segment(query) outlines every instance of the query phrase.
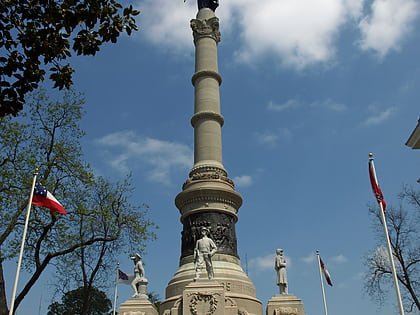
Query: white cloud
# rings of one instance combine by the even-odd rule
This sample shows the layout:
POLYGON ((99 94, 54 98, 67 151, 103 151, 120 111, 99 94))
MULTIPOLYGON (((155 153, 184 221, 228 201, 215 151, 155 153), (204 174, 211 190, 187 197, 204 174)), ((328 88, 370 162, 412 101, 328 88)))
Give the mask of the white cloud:
POLYGON ((236 55, 244 62, 254 62, 255 58, 263 57, 268 54, 273 55, 280 59, 281 64, 301 69, 314 63, 324 63, 332 60, 335 54, 335 41, 342 26, 359 11, 362 0, 354 1, 321 0, 317 1, 297 0, 292 1, 278 0, 249 0, 245 1, 237 0, 231 0, 238 4, 237 8, 240 12, 241 36, 243 42, 236 55), (347 5, 352 2, 357 4, 347 5))
POLYGON ((325 99, 327 100, 315 102, 310 105, 314 107, 319 107, 333 111, 339 112, 344 111, 348 108, 347 107, 345 104, 335 102, 330 99, 325 99))
POLYGON ((234 183, 235 181, 236 186, 241 187, 246 187, 251 186, 253 181, 251 176, 247 175, 243 175, 241 176, 237 176, 233 178, 234 183))
POLYGON ((394 112, 396 111, 395 107, 390 107, 384 110, 380 111, 376 109, 376 106, 372 105, 368 108, 374 113, 363 123, 368 126, 375 125, 379 124, 389 119, 394 112))
POLYGON ((346 256, 345 258, 345 256, 341 254, 337 256, 331 258, 331 261, 333 261, 337 263, 346 263, 348 260, 346 256))
POLYGON ((274 132, 270 131, 268 131, 260 132, 256 134, 257 141, 261 144, 264 145, 271 147, 275 147, 280 140, 286 141, 290 141, 292 138, 292 132, 287 128, 281 128, 274 132))
POLYGON ((313 263, 311 262, 315 261, 315 256, 316 258, 315 254, 310 253, 307 257, 305 257, 301 258, 302 261, 306 263, 313 263))
POLYGON ((265 132, 257 134, 257 140, 260 144, 272 146, 275 146, 279 138, 279 136, 268 131, 265 131, 265 132))
POLYGON ((137 32, 135 36, 145 36, 147 40, 160 47, 166 49, 182 54, 188 54, 192 53, 194 49, 191 30, 189 24, 190 19, 194 18, 197 11, 195 1, 188 1, 184 4, 181 0, 177 1, 157 0, 145 0, 140 2, 136 5, 141 11, 139 22, 141 28, 141 32, 137 32))
POLYGON ((420 8, 419 3, 415 0, 374 0, 371 7, 371 14, 360 20, 359 27, 362 34, 362 38, 359 43, 362 50, 372 50, 376 52, 381 59, 392 50, 399 50, 401 43, 412 30, 414 20, 419 16, 420 8))
POLYGON ((272 101, 269 101, 268 106, 267 105, 268 110, 276 111, 281 112, 288 109, 296 108, 300 107, 301 104, 296 100, 295 99, 291 99, 286 102, 282 104, 277 104, 272 101))
MULTIPOLYGON (((250 259, 249 264, 252 267, 254 267, 259 270, 265 270, 270 269, 270 270, 274 269, 274 266, 276 255, 275 253, 271 254, 270 254, 263 256, 250 259)), ((290 268, 292 264, 292 261, 290 257, 286 256, 284 256, 285 259, 287 264, 287 268, 290 268)))
MULTIPOLYGON (((266 56, 271 56, 275 62, 284 66, 300 69, 319 63, 328 63, 334 60, 336 48, 336 39, 340 36, 340 31, 345 24, 353 22, 360 17, 363 7, 364 0, 320 0, 316 1, 298 0, 291 1, 281 0, 223 0, 216 12, 221 21, 222 39, 231 36, 231 30, 235 31, 235 37, 240 40, 235 55, 239 61, 253 65, 260 60, 266 60, 266 56)), ((193 52, 192 35, 188 21, 196 17, 197 9, 195 0, 190 0, 185 3, 181 1, 153 0, 143 0, 137 5, 142 12, 139 19, 142 30, 138 35, 144 37, 161 48, 189 55, 193 52)))
POLYGON ((109 164, 119 172, 126 173, 135 168, 140 164, 148 165, 150 169, 148 176, 149 180, 169 184, 170 180, 171 171, 180 167, 188 169, 193 163, 193 152, 191 148, 182 144, 145 137, 140 136, 131 131, 120 131, 104 136, 95 142, 108 151, 109 156, 109 164))

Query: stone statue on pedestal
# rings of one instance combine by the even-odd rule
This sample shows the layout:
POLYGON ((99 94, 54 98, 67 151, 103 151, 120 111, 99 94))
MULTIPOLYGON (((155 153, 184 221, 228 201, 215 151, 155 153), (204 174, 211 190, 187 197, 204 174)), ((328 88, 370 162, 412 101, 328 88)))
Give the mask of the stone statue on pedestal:
POLYGON ((276 272, 277 270, 277 286, 278 284, 280 290, 280 294, 288 294, 288 286, 286 268, 286 261, 284 257, 283 256, 283 250, 281 249, 277 249, 276 251, 275 268, 276 272))
POLYGON ((200 276, 201 269, 205 262, 208 279, 213 279, 214 277, 212 262, 211 257, 216 253, 217 249, 216 245, 212 239, 208 237, 209 230, 207 228, 203 227, 201 230, 202 239, 197 240, 196 245, 194 251, 194 258, 196 273, 194 280, 198 280, 200 276))
POLYGON ((134 276, 132 279, 131 284, 130 284, 133 290, 133 297, 139 297, 142 293, 146 293, 144 292, 140 292, 139 289, 139 284, 143 283, 147 284, 147 281, 144 276, 145 276, 145 271, 141 260, 142 258, 140 254, 136 254, 136 255, 130 257, 131 261, 132 259, 134 263, 134 276))

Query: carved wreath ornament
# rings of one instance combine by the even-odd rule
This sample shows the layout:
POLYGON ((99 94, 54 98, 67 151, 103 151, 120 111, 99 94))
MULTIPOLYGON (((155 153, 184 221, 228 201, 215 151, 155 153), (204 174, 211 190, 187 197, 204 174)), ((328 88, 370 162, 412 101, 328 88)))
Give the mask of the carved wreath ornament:
POLYGON ((211 292, 207 293, 192 293, 187 296, 191 296, 189 307, 192 315, 199 315, 197 307, 199 302, 207 303, 209 304, 209 308, 205 315, 210 315, 216 312, 218 302, 216 297, 214 296, 217 295, 221 295, 218 293, 213 293, 211 292))

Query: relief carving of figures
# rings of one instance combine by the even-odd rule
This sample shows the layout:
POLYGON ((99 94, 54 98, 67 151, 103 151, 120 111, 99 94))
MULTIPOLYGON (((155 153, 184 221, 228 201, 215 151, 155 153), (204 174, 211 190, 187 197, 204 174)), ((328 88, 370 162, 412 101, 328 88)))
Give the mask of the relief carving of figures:
POLYGON ((209 236, 216 244, 219 253, 227 254, 237 256, 235 225, 234 218, 227 214, 204 212, 205 213, 192 214, 185 219, 182 234, 182 257, 194 254, 194 250, 197 240, 201 238, 201 229, 204 227, 209 229, 209 236))

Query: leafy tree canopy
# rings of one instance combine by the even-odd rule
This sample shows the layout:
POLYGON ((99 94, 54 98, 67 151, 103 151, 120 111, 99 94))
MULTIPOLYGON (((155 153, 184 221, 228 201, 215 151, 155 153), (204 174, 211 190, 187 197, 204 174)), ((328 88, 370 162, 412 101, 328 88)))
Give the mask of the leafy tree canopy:
POLYGON ((23 107, 25 100, 25 95, 38 87, 48 71, 49 77, 54 83, 54 87, 59 89, 68 88, 72 85, 72 75, 74 69, 63 61, 72 56, 72 51, 79 55, 94 55, 99 51, 102 44, 106 42, 116 43, 120 33, 125 31, 129 36, 133 30, 138 30, 133 17, 140 13, 130 5, 124 8, 118 1, 112 0, 2 0, 0 12, 0 48, 2 52, 0 58, 0 117, 10 114, 16 115, 23 107))
POLYGON ((106 284, 109 267, 115 267, 115 257, 123 253, 127 254, 143 250, 149 240, 154 238, 153 228, 154 224, 147 219, 147 205, 133 205, 130 200, 133 189, 130 176, 120 182, 111 182, 104 178, 96 176, 83 158, 80 140, 84 133, 79 126, 79 122, 83 115, 82 106, 84 102, 82 96, 70 91, 65 92, 62 99, 52 101, 41 91, 31 97, 32 101, 18 117, 7 116, 0 119, 0 218, 2 223, 0 227, 0 315, 7 314, 6 283, 2 267, 4 260, 15 258, 18 254, 25 217, 25 210, 32 180, 31 176, 35 167, 39 168, 39 179, 67 210, 66 216, 55 213, 50 213, 47 209, 36 206, 32 207, 25 247, 23 266, 30 273, 26 283, 20 283, 21 291, 16 295, 15 308, 18 306, 48 266, 54 265, 59 274, 66 275, 66 279, 57 280, 57 285, 68 291, 67 283, 73 288, 82 286, 91 287, 106 284))
POLYGON ((48 311, 47 315, 106 315, 110 314, 110 310, 112 306, 111 300, 108 298, 104 292, 92 287, 86 293, 87 289, 83 287, 79 288, 71 291, 69 291, 63 295, 61 303, 55 302, 49 305, 48 311), (85 295, 90 295, 89 307, 86 312, 82 312, 81 306, 83 305, 82 301, 83 301, 85 295))

